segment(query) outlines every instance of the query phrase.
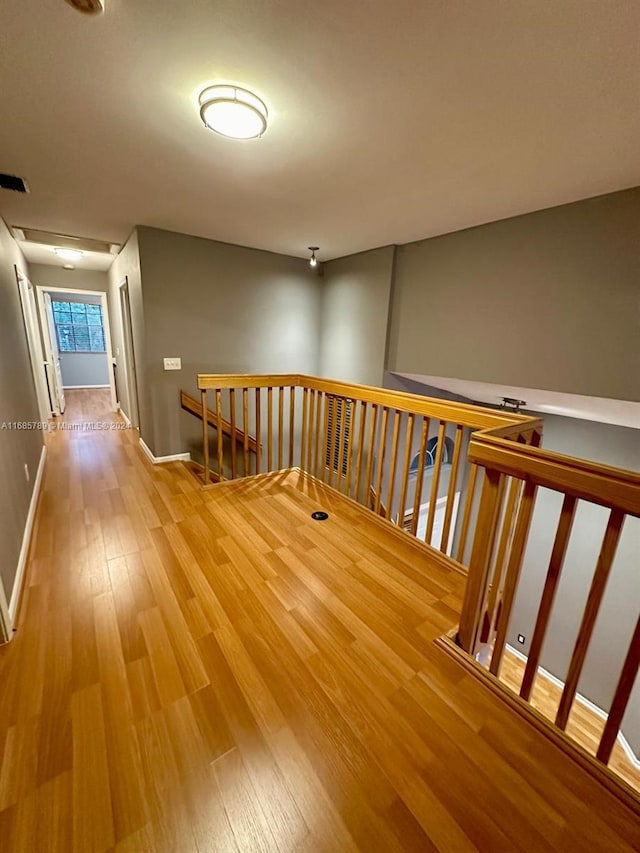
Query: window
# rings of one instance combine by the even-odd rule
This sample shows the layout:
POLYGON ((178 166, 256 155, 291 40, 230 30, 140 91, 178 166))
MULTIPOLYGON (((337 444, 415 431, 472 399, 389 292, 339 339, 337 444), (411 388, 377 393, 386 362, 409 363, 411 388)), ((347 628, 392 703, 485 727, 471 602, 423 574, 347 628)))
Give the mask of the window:
POLYGON ((52 300, 52 307, 58 343, 59 352, 106 352, 101 304, 95 304, 52 300))
MULTIPOLYGON (((427 441, 424 463, 424 469, 434 466, 438 450, 438 437, 436 435, 427 441)), ((454 448, 453 441, 447 436, 445 436, 442 451, 442 456, 441 463, 444 465, 450 464, 452 460, 454 448)), ((416 474, 418 471, 420 459, 419 451, 412 459, 409 471, 410 474, 416 474)))

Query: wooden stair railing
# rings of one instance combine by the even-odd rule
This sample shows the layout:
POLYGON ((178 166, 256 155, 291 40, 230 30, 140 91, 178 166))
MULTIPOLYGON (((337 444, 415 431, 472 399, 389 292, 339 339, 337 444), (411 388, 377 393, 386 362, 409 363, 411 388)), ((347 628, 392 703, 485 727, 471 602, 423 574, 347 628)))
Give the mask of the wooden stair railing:
MULTIPOLYGON (((472 657, 485 652, 490 673, 499 674, 538 490, 547 487, 565 496, 520 695, 528 701, 536 674, 578 502, 584 499, 609 508, 610 516, 570 664, 556 722, 561 731, 565 728, 615 555, 625 516, 640 516, 640 475, 541 450, 542 421, 534 417, 298 374, 240 375, 198 375, 203 417, 204 481, 209 486, 209 425, 217 429, 215 448, 221 479, 257 474, 295 466, 416 535, 422 506, 425 531, 420 539, 454 556, 459 567, 469 565, 469 575, 458 634, 459 646, 472 657), (455 496, 460 491, 461 517, 454 518, 455 496), (444 501, 446 510, 436 526, 437 503, 444 501), (207 402, 209 393, 215 396, 215 409, 209 409, 207 402), (251 460, 249 432, 256 436, 251 460), (238 460, 238 446, 243 449, 243 467, 238 460)), ((634 630, 597 757, 606 762, 625 710, 638 669, 640 628, 634 630)), ((198 402, 190 397, 188 410, 198 410, 198 402)))
MULTIPOLYGON (((202 404, 194 397, 184 391, 180 391, 180 402, 181 408, 198 418, 202 420, 202 404)), ((216 428, 217 424, 217 413, 213 410, 207 408, 207 419, 209 426, 216 428)), ((257 453, 258 448, 255 436, 249 435, 247 441, 249 450, 253 453, 257 453)), ((230 438, 232 434, 232 424, 227 420, 223 418, 222 423, 223 433, 230 438)), ((244 444, 245 438, 244 432, 240 429, 236 429, 235 434, 237 443, 244 444)))
MULTIPOLYGON (((640 518, 640 474, 508 441, 499 431, 475 432, 470 441, 468 455, 470 461, 485 473, 469 569, 469 576, 458 635, 458 643, 466 652, 483 660, 493 675, 499 676, 538 491, 543 488, 561 494, 563 499, 519 695, 529 703, 538 670, 578 506, 583 500, 608 509, 608 519, 570 659, 555 719, 555 726, 565 732, 583 670, 626 518, 640 518), (503 509, 507 489, 520 493, 516 514, 507 523, 503 509), (498 543, 506 543, 502 550, 498 543)), ((607 765, 630 698, 640 662, 640 620, 631 636, 625 658, 617 663, 621 667, 611 706, 596 757, 607 765)))
POLYGON ((466 466, 466 445, 473 430, 499 429, 506 440, 525 443, 539 440, 542 420, 515 413, 450 402, 382 389, 296 374, 242 375, 200 375, 197 380, 202 402, 189 398, 189 406, 210 412, 203 424, 203 448, 207 470, 209 446, 208 426, 213 426, 217 433, 213 453, 223 476, 230 479, 296 466, 403 527, 405 515, 411 515, 411 534, 417 535, 421 505, 427 517, 423 540, 445 551, 451 537, 456 540, 456 558, 463 563, 467 560, 480 479, 474 466, 466 466), (254 459, 241 465, 236 449, 248 431, 258 438, 254 459), (436 503, 445 503, 439 543, 436 539, 436 503), (454 513, 457 492, 464 496, 461 503, 462 523, 457 525, 454 513), (208 408, 208 395, 214 395, 215 407, 208 408), (430 481, 423 494, 423 479, 430 481))

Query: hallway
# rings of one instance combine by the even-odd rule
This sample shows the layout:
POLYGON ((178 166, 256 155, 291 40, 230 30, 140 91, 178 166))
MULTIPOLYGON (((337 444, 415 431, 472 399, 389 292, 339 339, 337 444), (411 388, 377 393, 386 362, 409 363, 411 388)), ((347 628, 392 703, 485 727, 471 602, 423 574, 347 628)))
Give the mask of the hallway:
POLYGON ((426 562, 423 547, 343 497, 295 471, 236 481, 203 492, 181 463, 153 467, 138 449, 138 434, 111 412, 103 392, 72 392, 62 426, 46 436, 49 454, 16 638, 0 651, 0 842, 3 851, 115 851, 119 853, 213 851, 414 851, 513 850, 555 850, 632 851, 639 834, 632 810, 431 642, 457 622, 464 578, 434 557, 426 562), (308 515, 320 505, 331 515, 320 527, 308 515))

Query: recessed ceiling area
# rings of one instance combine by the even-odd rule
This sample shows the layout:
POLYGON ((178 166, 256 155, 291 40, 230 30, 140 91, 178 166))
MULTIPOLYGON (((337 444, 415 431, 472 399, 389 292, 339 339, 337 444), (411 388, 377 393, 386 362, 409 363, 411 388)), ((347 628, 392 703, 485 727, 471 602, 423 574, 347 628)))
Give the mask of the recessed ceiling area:
MULTIPOLYGON (((56 255, 51 247, 23 241, 17 241, 26 260, 30 263, 63 267, 68 261, 56 255)), ((111 254, 85 251, 79 259, 75 259, 71 262, 76 269, 107 271, 114 261, 115 255, 111 254)))
POLYGON ((637 2, 483 3, 473 0, 433 3, 416 0, 354 2, 287 0, 275 3, 185 0, 179 3, 112 0, 103 15, 83 16, 62 0, 3 0, 0 9, 0 48, 3 70, 0 91, 0 170, 25 177, 32 191, 26 196, 0 190, 0 214, 9 222, 123 243, 134 225, 143 224, 304 257, 310 242, 323 246, 323 260, 382 245, 407 242, 640 184, 639 36, 640 6, 637 2), (207 131, 199 116, 198 95, 205 86, 228 81, 253 91, 268 106, 269 131, 261 138, 237 142, 207 131))
POLYGON ((109 269, 120 248, 118 244, 110 243, 93 238, 89 238, 44 231, 24 226, 11 225, 11 233, 18 243, 26 260, 33 263, 57 266, 61 266, 67 269, 80 269, 104 271, 109 269))
POLYGON ((524 401, 523 410, 546 414, 557 415, 640 429, 640 403, 629 401, 580 395, 452 378, 418 374, 396 373, 394 375, 465 397, 477 403, 500 405, 504 396, 524 401))

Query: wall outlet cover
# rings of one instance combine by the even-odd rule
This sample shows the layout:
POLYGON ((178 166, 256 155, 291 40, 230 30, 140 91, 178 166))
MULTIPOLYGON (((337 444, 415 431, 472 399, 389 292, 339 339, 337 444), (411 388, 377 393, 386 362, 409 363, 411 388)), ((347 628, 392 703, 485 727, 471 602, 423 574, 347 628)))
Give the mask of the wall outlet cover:
POLYGON ((181 358, 175 357, 164 357, 164 370, 181 370, 181 358))
POLYGON ((523 634, 519 634, 518 633, 517 638, 518 643, 523 644, 525 643, 526 638, 523 634))

